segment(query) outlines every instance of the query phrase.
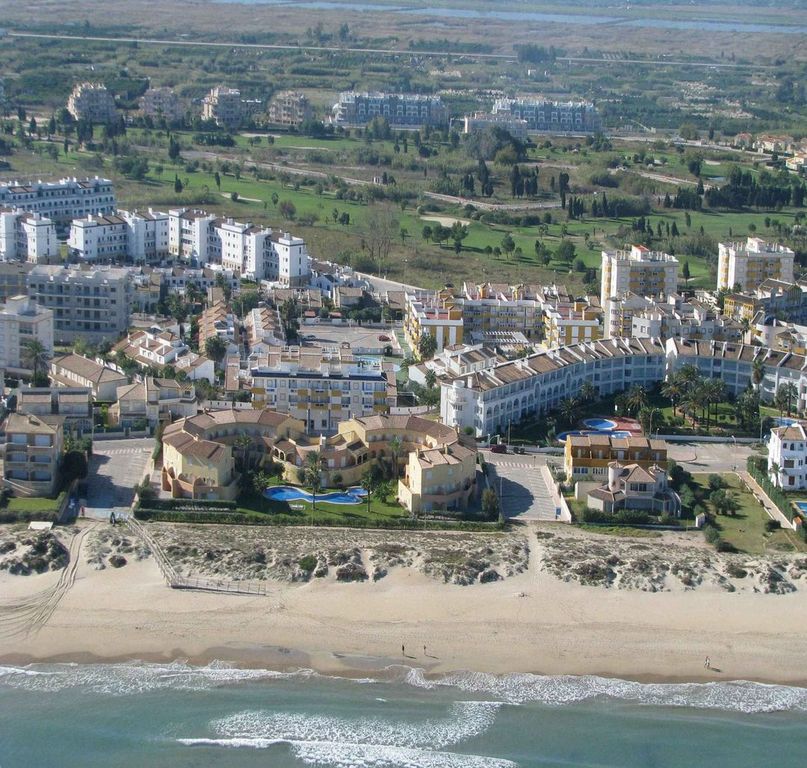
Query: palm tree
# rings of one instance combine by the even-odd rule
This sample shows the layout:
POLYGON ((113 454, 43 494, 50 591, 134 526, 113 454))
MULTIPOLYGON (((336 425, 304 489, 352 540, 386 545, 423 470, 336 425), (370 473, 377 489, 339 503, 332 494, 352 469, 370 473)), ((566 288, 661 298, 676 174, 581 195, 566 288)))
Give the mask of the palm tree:
POLYGON ((649 400, 647 390, 642 385, 635 385, 627 392, 626 405, 631 413, 632 414, 637 414, 648 405, 649 400))
MULTIPOLYGON (((725 397, 725 383, 720 379, 710 379, 704 382, 704 392, 707 402, 707 407, 714 406, 723 401, 725 397)), ((715 416, 717 416, 717 410, 715 407, 715 416)))
POLYGON ((762 355, 758 355, 754 360, 752 364, 752 381, 756 389, 760 390, 761 384, 764 378, 764 361, 762 355))
POLYGON ((742 332, 742 339, 744 343, 748 343, 749 340, 748 337, 751 326, 751 321, 747 316, 743 316, 740 321, 741 328, 742 332))
POLYGON ((685 392, 685 384, 678 374, 673 374, 662 384, 661 391, 662 395, 670 400, 672 405, 673 416, 676 416, 676 411, 678 403, 685 392))
POLYGON ((46 369, 50 355, 46 347, 37 339, 30 339, 25 342, 21 351, 24 364, 32 369, 32 377, 34 384, 38 380, 41 367, 46 369))
POLYGON ((398 462, 400 455, 402 444, 402 442, 399 436, 396 435, 390 440, 389 445, 390 455, 392 463, 393 477, 396 481, 398 478, 398 462))
POLYGON ((244 472, 248 466, 248 461, 249 451, 252 445, 252 438, 246 434, 239 434, 235 439, 234 444, 239 450, 241 467, 244 472))
POLYGON ((430 368, 425 375, 425 384, 428 389, 433 389, 436 384, 437 378, 436 374, 434 370, 430 368))
POLYGON ((312 512, 316 510, 316 495, 322 486, 321 463, 321 455, 318 450, 309 452, 306 456, 303 472, 305 484, 311 489, 312 497, 312 512))
POLYGON ((567 425, 572 426, 577 418, 579 408, 579 404, 576 398, 569 397, 562 400, 559 405, 559 410, 562 417, 567 424, 567 425))
POLYGON ((598 397, 599 391, 590 381, 586 381, 581 385, 580 392, 580 397, 583 402, 588 403, 593 402, 598 397))

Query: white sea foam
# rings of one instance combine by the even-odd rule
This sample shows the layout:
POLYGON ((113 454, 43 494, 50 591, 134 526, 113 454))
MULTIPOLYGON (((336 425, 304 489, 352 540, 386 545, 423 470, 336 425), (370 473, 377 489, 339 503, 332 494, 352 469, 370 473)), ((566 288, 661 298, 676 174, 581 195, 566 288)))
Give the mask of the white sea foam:
POLYGON ((282 739, 236 737, 232 738, 177 739, 179 743, 189 746, 217 746, 227 748, 243 748, 266 749, 279 744, 288 744, 297 759, 309 765, 327 765, 334 768, 518 768, 517 764, 508 760, 479 755, 386 745, 337 742, 294 741, 282 739))
POLYGON ((220 686, 252 681, 315 675, 311 670, 302 670, 298 672, 284 673, 261 669, 241 669, 217 662, 201 667, 194 667, 182 662, 159 664, 133 662, 117 664, 41 664, 25 667, 0 667, 0 686, 36 691, 53 692, 68 689, 82 689, 91 693, 111 695, 127 695, 165 689, 188 690, 198 691, 220 686))
POLYGON ((547 676, 528 674, 495 675, 475 672, 457 672, 433 679, 426 678, 421 669, 412 669, 406 674, 405 682, 419 688, 453 687, 465 692, 488 695, 506 703, 517 704, 537 702, 549 705, 564 705, 604 697, 636 704, 714 709, 747 713, 782 711, 807 711, 807 688, 764 684, 748 681, 664 684, 660 683, 644 683, 594 676, 547 676))
POLYGON ((272 713, 260 711, 241 712, 214 722, 212 726, 217 735, 230 738, 253 738, 312 743, 344 743, 409 748, 442 749, 478 736, 488 730, 493 723, 500 704, 495 702, 458 702, 451 705, 446 717, 409 722, 402 722, 380 717, 365 717, 356 720, 338 717, 310 715, 295 713, 272 713))

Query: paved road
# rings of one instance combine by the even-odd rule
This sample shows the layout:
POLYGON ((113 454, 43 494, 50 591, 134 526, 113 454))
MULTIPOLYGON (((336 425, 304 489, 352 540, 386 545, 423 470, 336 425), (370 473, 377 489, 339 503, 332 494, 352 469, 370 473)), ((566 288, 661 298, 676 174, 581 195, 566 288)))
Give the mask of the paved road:
POLYGON ((542 468, 546 463, 545 457, 537 455, 515 455, 484 452, 485 462, 491 466, 490 482, 500 498, 503 512, 507 518, 516 517, 521 520, 555 521, 555 504, 550 490, 542 474, 542 468))
POLYGON ((111 512, 115 511, 117 517, 127 514, 134 498, 134 487, 142 481, 150 455, 154 447, 154 440, 150 438, 130 438, 130 439, 110 441, 96 441, 93 445, 93 455, 89 465, 87 501, 85 508, 85 518, 108 519, 111 512))

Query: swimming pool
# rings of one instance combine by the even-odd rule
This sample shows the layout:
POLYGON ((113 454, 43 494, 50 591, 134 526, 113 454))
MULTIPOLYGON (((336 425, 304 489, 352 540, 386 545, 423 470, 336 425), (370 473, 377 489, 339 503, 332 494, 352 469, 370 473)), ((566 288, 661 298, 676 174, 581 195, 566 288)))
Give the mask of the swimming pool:
POLYGON ((598 431, 611 431, 617 428, 617 423, 614 421, 609 419, 596 417, 598 418, 590 418, 583 421, 584 426, 590 429, 598 431))
POLYGON ((803 515, 807 515, 807 502, 795 502, 796 506, 803 515))
POLYGON ((620 430, 612 431, 596 430, 592 430, 573 430, 560 433, 557 436, 557 440, 562 443, 565 443, 566 437, 569 436, 592 435, 608 435, 609 437, 622 438, 630 437, 632 433, 628 431, 620 430))
MULTIPOLYGON (((344 491, 330 492, 316 495, 316 501, 338 504, 361 504, 367 495, 367 491, 360 487, 352 487, 344 491)), ((314 500, 311 494, 298 487, 286 486, 274 486, 264 490, 264 496, 268 499, 274 501, 295 501, 302 500, 310 503, 314 500)))

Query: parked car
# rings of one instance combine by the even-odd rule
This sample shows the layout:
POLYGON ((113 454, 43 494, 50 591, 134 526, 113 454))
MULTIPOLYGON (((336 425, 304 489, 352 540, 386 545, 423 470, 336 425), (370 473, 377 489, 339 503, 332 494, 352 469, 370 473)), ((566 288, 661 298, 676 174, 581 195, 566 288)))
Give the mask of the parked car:
POLYGON ((505 454, 509 451, 506 444, 498 443, 500 444, 495 444, 491 446, 490 450, 494 453, 505 454))

